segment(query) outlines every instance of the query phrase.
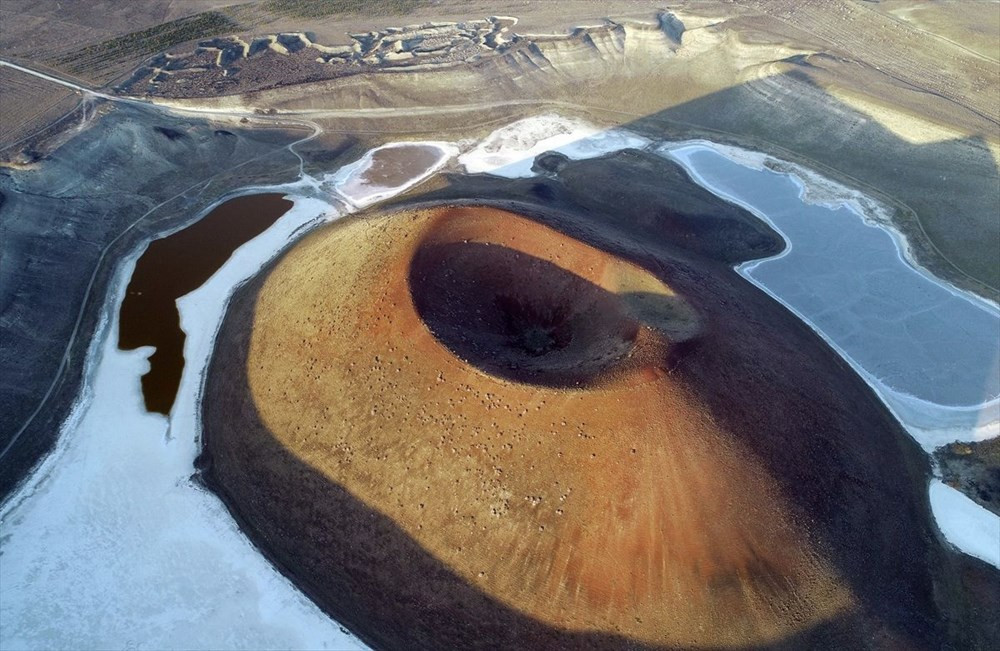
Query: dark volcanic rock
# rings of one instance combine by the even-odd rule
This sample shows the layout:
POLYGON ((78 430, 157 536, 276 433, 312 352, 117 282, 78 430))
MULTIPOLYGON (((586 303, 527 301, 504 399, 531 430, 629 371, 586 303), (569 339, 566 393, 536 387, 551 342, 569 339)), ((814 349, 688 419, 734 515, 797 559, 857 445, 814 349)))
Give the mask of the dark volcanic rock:
POLYGON ((107 284, 121 257, 146 239, 195 219, 202 208, 230 189, 255 182, 278 182, 298 172, 297 160, 283 148, 299 136, 278 129, 228 130, 229 136, 215 137, 211 123, 173 118, 158 110, 119 105, 29 169, 0 169, 0 239, 4 244, 0 265, 0 442, 0 496, 5 496, 55 440, 80 381, 83 360, 105 304, 107 284))

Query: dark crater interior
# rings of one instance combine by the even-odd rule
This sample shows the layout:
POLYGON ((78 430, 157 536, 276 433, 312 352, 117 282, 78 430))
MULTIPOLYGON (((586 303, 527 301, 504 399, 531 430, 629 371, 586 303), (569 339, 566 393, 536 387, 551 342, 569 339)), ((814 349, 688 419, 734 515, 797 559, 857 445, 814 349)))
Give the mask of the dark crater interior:
POLYGON ((409 285, 416 310, 437 339, 457 356, 487 372, 513 380, 551 386, 589 385, 600 382, 625 364, 636 345, 642 324, 632 315, 622 297, 548 261, 501 245, 471 242, 425 244, 417 251, 410 268, 409 285))

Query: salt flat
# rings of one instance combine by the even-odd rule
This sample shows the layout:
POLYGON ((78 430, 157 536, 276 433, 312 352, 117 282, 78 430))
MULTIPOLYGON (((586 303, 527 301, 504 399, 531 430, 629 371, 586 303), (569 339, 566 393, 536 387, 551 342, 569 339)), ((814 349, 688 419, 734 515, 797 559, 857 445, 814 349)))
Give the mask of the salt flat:
POLYGON ((195 417, 199 357, 210 352, 214 329, 210 321, 221 318, 231 286, 257 271, 299 227, 331 213, 331 206, 316 199, 299 199, 294 208, 262 235, 240 248, 209 282, 181 302, 183 325, 189 336, 185 353, 189 365, 171 418, 145 412, 139 382, 153 348, 124 351, 117 349, 118 310, 138 253, 123 261, 109 292, 104 322, 89 354, 89 369, 84 390, 62 432, 58 447, 2 512, 3 547, 0 579, 5 591, 0 609, 2 648, 272 648, 335 649, 362 648, 274 569, 242 534, 219 500, 190 479, 199 449, 195 417))
POLYGON ((240 247, 204 285, 177 301, 185 334, 185 365, 174 408, 167 417, 145 411, 139 379, 147 370, 151 346, 124 352, 117 347, 120 305, 140 251, 122 260, 109 290, 102 325, 88 354, 86 381, 54 451, 0 511, 3 562, 0 567, 4 598, 0 604, 0 646, 6 649, 50 647, 213 648, 272 648, 343 649, 364 647, 291 584, 249 542, 217 497, 191 478, 200 448, 199 401, 204 372, 231 293, 310 226, 342 216, 337 186, 350 188, 349 201, 361 206, 414 185, 445 163, 452 151, 443 145, 424 169, 418 168, 390 188, 363 183, 373 152, 334 176, 337 182, 305 176, 293 184, 242 189, 239 194, 287 191, 296 205, 266 231, 240 247))
POLYGON ((670 149, 670 155, 683 163, 704 186, 745 206, 783 233, 790 246, 779 257, 747 263, 739 271, 780 299, 826 337, 860 371, 924 447, 930 449, 954 440, 978 440, 994 435, 1000 380, 998 376, 1000 313, 992 304, 949 287, 913 266, 905 259, 898 233, 866 217, 844 201, 808 203, 803 180, 791 175, 746 166, 703 144, 670 149))

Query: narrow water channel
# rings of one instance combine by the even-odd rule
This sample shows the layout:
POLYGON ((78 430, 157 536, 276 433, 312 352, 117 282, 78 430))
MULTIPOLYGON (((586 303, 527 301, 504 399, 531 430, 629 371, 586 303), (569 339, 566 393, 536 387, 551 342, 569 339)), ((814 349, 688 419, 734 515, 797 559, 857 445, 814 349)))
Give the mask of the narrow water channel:
POLYGON ((152 345, 157 349, 150 358, 151 369, 140 379, 147 411, 169 414, 174 402, 184 366, 183 348, 186 334, 181 330, 176 300, 199 287, 217 271, 238 247, 260 234, 291 208, 294 203, 280 194, 272 193, 238 197, 222 203, 194 224, 169 236, 153 241, 137 262, 122 305, 120 316, 119 349, 129 350, 152 345))

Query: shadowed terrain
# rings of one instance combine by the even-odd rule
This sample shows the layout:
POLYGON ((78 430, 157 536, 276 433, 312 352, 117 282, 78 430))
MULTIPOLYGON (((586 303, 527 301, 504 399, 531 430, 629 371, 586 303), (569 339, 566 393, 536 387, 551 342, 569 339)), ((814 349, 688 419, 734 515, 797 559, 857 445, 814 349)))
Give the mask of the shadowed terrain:
MULTIPOLYGON (((247 110, 368 107, 367 100, 392 98, 398 113, 360 112, 315 118, 328 132, 302 147, 313 172, 329 171, 356 157, 364 133, 408 133, 431 138, 468 137, 524 115, 564 108, 658 138, 703 137, 762 151, 796 162, 883 199, 896 209, 893 220, 906 236, 916 258, 934 274, 995 301, 999 267, 995 253, 1000 242, 994 141, 995 124, 940 96, 903 83, 868 65, 824 54, 804 55, 767 46, 748 61, 731 57, 729 48, 771 41, 773 26, 745 19, 717 26, 689 19, 679 39, 690 46, 707 47, 706 58, 680 59, 660 49, 655 68, 632 70, 579 51, 591 47, 581 33, 571 39, 564 58, 552 52, 563 40, 545 41, 551 67, 525 68, 507 56, 472 66, 346 78, 334 84, 302 84, 244 97, 247 110), (926 139, 906 131, 915 116, 949 127, 926 139), (443 100, 470 105, 462 112, 410 112, 408 106, 434 106, 443 100), (879 114, 856 98, 893 98, 901 105, 879 114), (691 65, 711 71, 710 79, 687 75, 691 65), (504 105, 511 96, 528 103, 523 107, 504 105), (730 39, 734 30, 750 40, 730 39), (589 88, 584 98, 575 89, 589 88)), ((254 158, 279 151, 293 136, 265 146, 267 131, 224 127, 239 138, 224 137, 212 124, 192 118, 169 117, 143 109, 100 102, 84 111, 84 125, 76 115, 24 143, 23 159, 40 163, 37 169, 6 168, 0 172, 0 190, 7 198, 0 208, 4 258, 0 268, 0 358, 5 370, 0 388, 0 441, 9 446, 0 475, 0 492, 6 495, 50 447, 78 388, 86 345, 104 301, 104 289, 120 254, 170 225, 186 221, 226 190, 257 181, 270 182, 297 169, 295 157, 254 158), (186 189, 192 188, 142 221, 149 226, 123 234, 152 205, 186 189), (158 125, 190 135, 174 140, 151 127, 158 125), (81 316, 78 338, 73 338, 77 314, 81 316)), ((662 185, 652 173, 635 180, 597 167, 574 166, 569 173, 536 182, 533 200, 558 202, 567 190, 587 195, 585 209, 605 211, 631 196, 665 197, 639 207, 630 231, 638 238, 664 226, 683 239, 684 248, 714 247, 723 253, 733 239, 758 238, 751 227, 729 231, 730 237, 703 238, 705 215, 686 220, 669 206, 684 201, 683 192, 668 198, 649 191, 662 185)), ((433 180, 420 191, 430 200, 457 197, 452 188, 433 189, 433 180)), ((505 188, 482 180, 482 197, 506 198, 505 188)), ((654 33, 644 28, 629 32, 639 46, 654 33)), ((809 36, 788 25, 792 41, 809 36)), ((677 45, 666 32, 662 46, 669 50, 677 45)), ((712 218, 715 227, 728 229, 732 222, 712 218)), ((905 50, 897 58, 909 66, 905 50)))
POLYGON ((223 130, 209 123, 161 115, 146 107, 120 105, 107 110, 65 145, 48 154, 42 163, 22 169, 0 168, 0 192, 5 198, 0 205, 0 324, 0 403, 0 493, 6 497, 53 445, 80 389, 87 353, 107 305, 107 290, 123 258, 150 240, 189 224, 222 195, 250 185, 283 182, 298 172, 297 160, 285 148, 302 133, 288 129, 231 127, 223 130))
MULTIPOLYGON (((415 253, 408 277, 415 310, 433 334, 460 359, 509 380, 552 387, 601 386, 629 372, 653 365, 665 354, 668 341, 685 341, 697 333, 697 316, 654 277, 626 264, 609 265, 597 251, 578 252, 561 242, 551 262, 485 238, 499 226, 470 214, 451 220, 427 238, 415 253), (566 269, 560 264, 592 271, 595 267, 603 270, 597 284, 566 269)), ((537 251, 548 238, 537 237, 530 248, 537 251)))

